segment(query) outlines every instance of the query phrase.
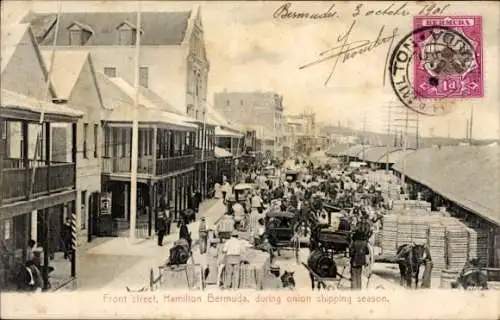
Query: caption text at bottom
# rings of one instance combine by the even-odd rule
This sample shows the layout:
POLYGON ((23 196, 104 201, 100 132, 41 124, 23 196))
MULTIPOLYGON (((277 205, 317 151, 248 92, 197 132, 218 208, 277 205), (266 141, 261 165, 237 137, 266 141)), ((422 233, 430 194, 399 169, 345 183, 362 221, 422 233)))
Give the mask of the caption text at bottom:
POLYGON ((338 294, 327 294, 315 295, 291 294, 265 293, 253 295, 235 294, 229 295, 208 293, 206 294, 162 294, 131 293, 122 295, 103 294, 103 302, 111 304, 153 304, 166 303, 177 304, 210 303, 233 304, 247 304, 251 303, 264 304, 307 304, 311 303, 330 304, 352 304, 375 303, 390 303, 388 297, 383 295, 357 295, 353 296, 338 294))

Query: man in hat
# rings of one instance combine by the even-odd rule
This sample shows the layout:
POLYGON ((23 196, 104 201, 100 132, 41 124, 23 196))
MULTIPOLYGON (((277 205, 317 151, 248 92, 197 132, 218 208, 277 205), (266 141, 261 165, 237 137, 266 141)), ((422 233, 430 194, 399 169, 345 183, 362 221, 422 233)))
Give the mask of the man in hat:
POLYGON ((224 288, 227 289, 232 288, 237 290, 239 283, 239 266, 241 259, 242 250, 242 246, 241 242, 238 237, 238 233, 233 230, 231 237, 224 245, 222 251, 225 255, 224 261, 225 267, 225 273, 224 288))
POLYGON ((363 267, 367 265, 367 257, 370 253, 368 246, 368 242, 365 236, 360 230, 356 230, 352 238, 352 242, 350 247, 349 252, 351 258, 350 262, 351 266, 351 290, 360 290, 362 287, 362 277, 363 267))
POLYGON ((158 242, 158 246, 163 246, 163 240, 167 230, 167 223, 165 215, 163 212, 160 212, 158 216, 157 226, 158 242))
POLYGON ((208 233, 208 229, 206 224, 205 217, 201 217, 199 224, 198 232, 199 232, 200 253, 200 254, 204 254, 206 252, 207 248, 208 233))

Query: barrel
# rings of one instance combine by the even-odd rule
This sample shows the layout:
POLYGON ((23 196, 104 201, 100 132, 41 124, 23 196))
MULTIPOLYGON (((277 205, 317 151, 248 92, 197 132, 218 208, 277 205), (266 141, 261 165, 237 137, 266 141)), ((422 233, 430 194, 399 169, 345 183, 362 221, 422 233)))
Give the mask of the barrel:
POLYGON ((319 250, 314 250, 310 255, 308 259, 308 267, 313 271, 319 276, 323 278, 333 278, 337 276, 337 269, 335 261, 323 252, 319 250))
POLYGON ((454 269, 443 269, 442 271, 441 269, 440 284, 440 288, 443 289, 448 289, 452 288, 452 283, 456 281, 457 281, 458 277, 460 273, 460 270, 454 269))

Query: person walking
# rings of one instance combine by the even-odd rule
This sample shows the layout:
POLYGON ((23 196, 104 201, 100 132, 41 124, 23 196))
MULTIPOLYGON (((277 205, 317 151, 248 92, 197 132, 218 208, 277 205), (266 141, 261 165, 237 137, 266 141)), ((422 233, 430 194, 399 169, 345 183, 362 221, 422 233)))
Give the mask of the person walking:
POLYGON ((199 224, 199 230, 198 228, 199 236, 200 250, 200 254, 204 254, 207 250, 208 232, 207 223, 206 225, 205 217, 201 217, 199 224))
POLYGON ((158 246, 163 246, 163 240, 167 230, 167 223, 165 215, 163 212, 160 212, 158 216, 157 226, 158 242, 158 246))

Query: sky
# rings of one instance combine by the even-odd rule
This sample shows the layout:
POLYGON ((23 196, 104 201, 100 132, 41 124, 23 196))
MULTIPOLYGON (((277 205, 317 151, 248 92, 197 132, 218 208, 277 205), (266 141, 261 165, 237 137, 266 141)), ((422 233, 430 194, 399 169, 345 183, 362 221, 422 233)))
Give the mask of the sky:
MULTIPOLYGON (((362 55, 338 64, 330 81, 325 86, 325 81, 332 67, 331 60, 302 70, 298 67, 318 59, 320 53, 337 45, 338 37, 345 34, 352 22, 356 21, 349 37, 350 41, 375 40, 382 26, 387 37, 397 27, 401 35, 396 36, 396 41, 411 31, 412 17, 429 2, 415 3, 409 2, 404 9, 409 12, 407 16, 388 16, 378 15, 353 17, 357 4, 363 4, 359 12, 364 13, 370 10, 382 10, 390 6, 392 2, 323 2, 291 3, 289 11, 317 13, 326 12, 334 3, 335 16, 321 20, 301 19, 281 19, 273 17, 274 12, 286 2, 228 2, 200 2, 207 52, 210 65, 208 89, 209 93, 208 100, 213 102, 213 94, 226 89, 230 91, 276 91, 284 96, 285 114, 296 114, 305 110, 315 112, 317 121, 350 126, 361 130, 365 114, 367 130, 386 132, 388 118, 387 106, 401 106, 388 81, 383 82, 386 57, 389 51, 389 44, 382 45, 362 55)), ((500 71, 499 38, 500 23, 496 15, 500 7, 499 3, 462 2, 450 3, 444 13, 448 15, 483 15, 483 42, 485 94, 484 98, 458 100, 454 102, 452 111, 444 116, 419 116, 422 135, 448 136, 461 138, 465 136, 467 121, 473 108, 474 112, 473 139, 500 138, 500 71)), ((2 25, 17 22, 29 10, 44 12, 56 12, 59 4, 54 1, 2 1, 2 25)), ((62 12, 89 11, 134 11, 137 7, 137 1, 62 1, 62 12)), ((144 1, 141 6, 143 11, 160 11, 177 10, 197 3, 150 1, 144 1)), ((392 11, 402 6, 404 2, 395 2, 392 11)))

